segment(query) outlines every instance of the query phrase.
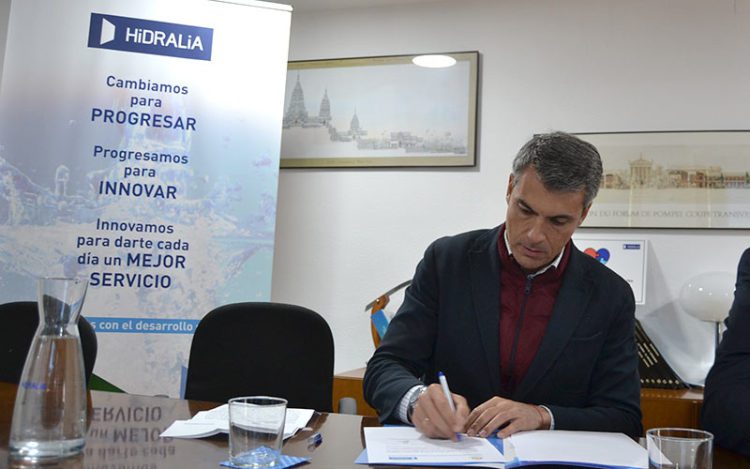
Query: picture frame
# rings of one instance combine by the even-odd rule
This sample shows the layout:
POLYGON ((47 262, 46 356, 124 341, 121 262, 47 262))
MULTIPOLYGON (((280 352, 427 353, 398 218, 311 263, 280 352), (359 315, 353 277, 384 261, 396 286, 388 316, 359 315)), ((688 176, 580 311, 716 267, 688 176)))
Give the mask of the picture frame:
POLYGON ((455 65, 444 68, 428 68, 415 65, 412 60, 420 54, 300 61, 290 61, 288 66, 282 134, 280 166, 286 168, 399 167, 470 167, 476 165, 476 131, 479 52, 475 51, 438 54, 455 59, 455 65))
POLYGON ((732 130, 728 131, 688 131, 577 133, 578 137, 595 145, 600 152, 604 169, 603 180, 598 194, 582 226, 614 228, 659 228, 750 229, 750 131, 732 130))

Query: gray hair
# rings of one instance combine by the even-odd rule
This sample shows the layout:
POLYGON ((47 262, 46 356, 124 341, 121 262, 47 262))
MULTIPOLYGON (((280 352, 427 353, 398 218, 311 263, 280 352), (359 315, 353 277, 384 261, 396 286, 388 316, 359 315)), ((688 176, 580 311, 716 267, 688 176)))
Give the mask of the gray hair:
POLYGON ((601 183, 603 170, 600 156, 597 150, 593 145, 567 133, 561 132, 536 135, 521 148, 513 161, 513 177, 517 181, 528 167, 533 167, 537 173, 546 190, 561 192, 571 192, 584 191, 584 208, 588 206, 596 196, 601 183))

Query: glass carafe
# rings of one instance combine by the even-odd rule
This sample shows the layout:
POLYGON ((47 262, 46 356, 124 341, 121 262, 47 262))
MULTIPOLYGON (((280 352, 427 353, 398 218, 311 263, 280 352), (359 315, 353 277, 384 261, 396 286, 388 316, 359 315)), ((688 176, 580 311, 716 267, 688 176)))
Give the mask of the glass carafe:
POLYGON ((80 453, 85 445, 86 419, 86 394, 83 356, 77 323, 88 285, 87 280, 78 278, 40 278, 38 282, 39 324, 27 356, 17 391, 10 434, 9 446, 11 457, 34 460, 64 457, 80 453))

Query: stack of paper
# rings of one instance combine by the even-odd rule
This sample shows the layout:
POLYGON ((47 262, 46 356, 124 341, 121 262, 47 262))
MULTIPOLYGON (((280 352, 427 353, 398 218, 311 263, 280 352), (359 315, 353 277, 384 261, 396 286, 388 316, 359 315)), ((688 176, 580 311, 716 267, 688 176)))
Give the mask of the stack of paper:
MULTIPOLYGON (((177 420, 160 435, 162 437, 185 438, 198 438, 205 437, 221 433, 228 433, 229 429, 228 408, 228 403, 207 411, 203 411, 199 412, 189 420, 177 420)), ((289 438, 306 425, 313 416, 314 410, 308 409, 288 408, 286 411, 286 417, 284 429, 284 439, 289 438)))
POLYGON ((488 439, 469 437, 464 435, 461 441, 456 442, 449 440, 431 439, 424 436, 412 427, 368 427, 364 429, 366 442, 366 449, 355 462, 361 464, 434 465, 503 468, 506 459, 499 447, 493 446, 488 439))
POLYGON ((380 428, 365 428, 366 449, 354 462, 360 464, 384 464, 408 466, 432 465, 501 468, 512 468, 538 464, 545 464, 620 469, 639 469, 648 467, 648 457, 645 449, 622 433, 567 431, 531 431, 517 433, 504 440, 493 438, 488 439, 464 437, 460 442, 427 438, 412 427, 384 427, 380 428))
POLYGON ((615 468, 648 468, 648 457, 646 449, 622 433, 570 431, 553 430, 555 431, 533 431, 516 433, 505 440, 512 445, 516 457, 505 467, 513 467, 537 463, 574 465, 615 468))

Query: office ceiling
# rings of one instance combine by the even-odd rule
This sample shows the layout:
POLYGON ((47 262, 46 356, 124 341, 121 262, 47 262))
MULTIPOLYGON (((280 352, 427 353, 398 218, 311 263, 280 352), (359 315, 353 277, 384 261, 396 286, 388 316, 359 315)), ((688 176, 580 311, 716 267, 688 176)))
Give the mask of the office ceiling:
POLYGON ((439 0, 269 0, 279 3, 292 5, 295 11, 300 12, 322 10, 330 10, 348 8, 361 8, 383 6, 434 2, 439 0))

